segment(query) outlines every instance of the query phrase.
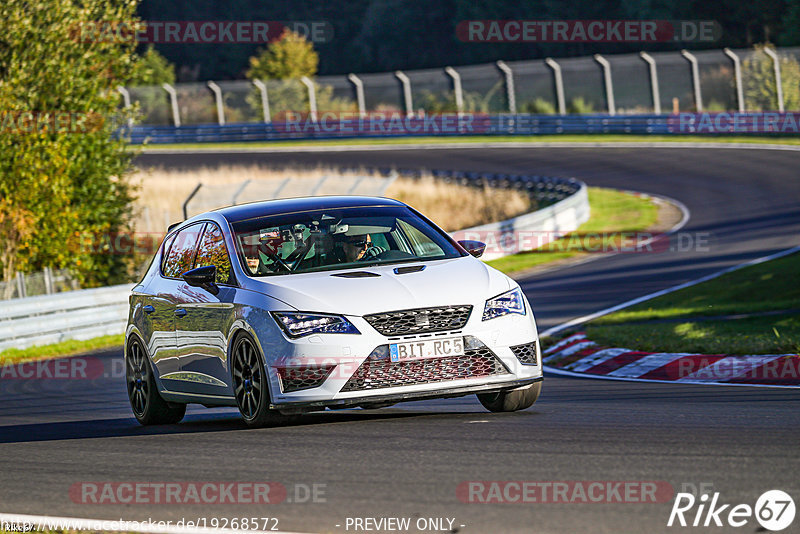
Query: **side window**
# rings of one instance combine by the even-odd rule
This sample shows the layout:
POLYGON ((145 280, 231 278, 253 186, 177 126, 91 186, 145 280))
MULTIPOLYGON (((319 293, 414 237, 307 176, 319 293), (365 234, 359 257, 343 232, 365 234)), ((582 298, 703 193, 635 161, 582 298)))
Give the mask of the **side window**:
POLYGON ((200 223, 188 227, 182 230, 176 235, 171 244, 165 260, 162 273, 165 277, 174 278, 178 278, 185 272, 191 269, 196 249, 196 245, 205 223, 200 223))
POLYGON ((194 268, 209 265, 216 265, 216 283, 223 284, 232 283, 231 266, 230 259, 225 245, 223 235, 219 227, 213 223, 208 223, 199 244, 194 265, 194 268))
POLYGON ((402 220, 398 220, 398 227, 409 241, 414 250, 414 255, 421 257, 439 256, 444 255, 444 251, 426 235, 410 224, 402 220))
POLYGON ((161 272, 164 273, 165 271, 166 262, 170 248, 174 239, 177 234, 173 234, 168 236, 163 246, 162 256, 160 262, 161 260, 161 272))

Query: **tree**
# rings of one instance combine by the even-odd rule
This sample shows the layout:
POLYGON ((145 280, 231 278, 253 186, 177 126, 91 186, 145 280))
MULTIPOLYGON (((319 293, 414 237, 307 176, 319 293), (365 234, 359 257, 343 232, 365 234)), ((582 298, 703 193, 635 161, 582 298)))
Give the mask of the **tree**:
POLYGON ((176 78, 174 65, 170 62, 150 45, 141 56, 141 59, 137 62, 129 81, 130 85, 134 86, 161 85, 164 83, 173 84, 176 78))
POLYGON ((280 80, 300 78, 304 76, 310 77, 315 75, 318 68, 319 58, 313 47, 312 43, 308 42, 303 36, 286 28, 278 39, 271 42, 266 49, 260 51, 257 55, 250 58, 250 68, 246 74, 249 79, 265 79, 280 80))
MULTIPOLYGON (((257 55, 250 58, 250 68, 246 74, 249 79, 267 80, 271 113, 278 119, 283 118, 285 112, 304 112, 308 110, 308 90, 298 79, 304 76, 311 77, 316 74, 319 60, 318 56, 311 43, 303 36, 286 28, 279 38, 271 42, 268 47, 257 55)), ((322 111, 355 111, 355 103, 351 100, 333 97, 333 87, 315 84, 317 108, 322 111)), ((247 96, 251 109, 258 109, 260 105, 260 94, 255 90, 247 96)))
MULTIPOLYGON (((744 61, 742 66, 744 86, 745 106, 748 111, 768 111, 777 110, 777 87, 775 81, 773 60, 763 51, 766 45, 756 45, 756 50, 752 57, 744 61)), ((781 73, 781 83, 785 109, 791 111, 800 110, 800 64, 793 58, 779 53, 779 61, 781 73)))
POLYGON ((96 285, 128 279, 129 256, 110 250, 96 251, 98 237, 125 231, 133 192, 127 180, 132 155, 125 140, 114 135, 116 128, 129 118, 119 107, 119 95, 115 89, 132 78, 137 62, 134 42, 103 38, 89 31, 93 21, 135 21, 136 0, 5 0, 0 6, 0 152, 0 246, 3 278, 8 281, 17 270, 38 270, 44 267, 72 268, 86 285, 96 285))

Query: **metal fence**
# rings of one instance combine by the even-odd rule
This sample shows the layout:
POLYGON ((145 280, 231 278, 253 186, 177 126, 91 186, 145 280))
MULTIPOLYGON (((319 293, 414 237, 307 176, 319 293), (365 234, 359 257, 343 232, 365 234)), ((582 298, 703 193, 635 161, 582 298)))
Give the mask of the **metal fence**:
POLYGON ((417 117, 438 113, 500 113, 567 114, 603 113, 613 116, 619 114, 658 114, 675 111, 739 111, 784 110, 785 101, 797 102, 775 89, 788 83, 775 84, 773 78, 780 79, 782 68, 795 70, 786 61, 800 59, 800 48, 781 48, 777 52, 759 53, 750 49, 665 52, 503 62, 459 67, 356 75, 323 76, 296 80, 243 80, 122 88, 125 105, 137 105, 141 113, 141 124, 147 126, 262 125, 286 121, 288 112, 302 112, 315 120, 321 113, 396 113, 417 117), (773 93, 768 103, 748 101, 747 88, 755 84, 768 84, 767 91, 773 93), (764 79, 764 69, 754 65, 765 61, 769 63, 769 80, 764 79))
POLYGON ((199 183, 183 202, 183 214, 185 218, 216 208, 235 205, 244 199, 248 201, 265 200, 305 196, 332 195, 352 195, 383 196, 386 190, 397 177, 397 172, 389 172, 386 176, 378 175, 324 175, 318 179, 306 178, 296 178, 246 180, 238 183, 216 184, 212 185, 199 183))
POLYGON ((4 303, 0 310, 0 351, 10 348, 23 348, 31 346, 56 343, 70 339, 84 340, 106 335, 119 334, 124 332, 128 311, 128 299, 133 283, 96 289, 91 289, 17 299, 4 303))
POLYGON ((61 270, 53 270, 46 267, 43 271, 25 274, 20 272, 16 274, 15 278, 8 282, 0 281, 0 300, 30 297, 41 295, 46 295, 78 289, 78 282, 67 269, 61 270))

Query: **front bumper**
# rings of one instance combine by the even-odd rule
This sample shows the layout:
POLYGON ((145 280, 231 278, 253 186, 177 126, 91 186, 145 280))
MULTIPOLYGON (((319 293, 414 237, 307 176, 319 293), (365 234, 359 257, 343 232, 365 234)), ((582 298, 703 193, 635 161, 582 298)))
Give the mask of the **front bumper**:
POLYGON ((349 398, 313 401, 303 401, 285 402, 278 404, 271 404, 270 408, 279 410, 283 412, 301 412, 325 408, 338 409, 353 407, 395 403, 402 402, 461 397, 472 394, 487 393, 495 393, 501 391, 529 386, 543 380, 543 375, 535 378, 518 379, 509 381, 505 381, 500 384, 489 384, 453 386, 431 391, 381 394, 377 394, 356 398, 349 398))
MULTIPOLYGON (((454 379, 439 379, 421 383, 393 384, 389 387, 352 388, 350 381, 376 348, 397 342, 397 338, 390 338, 379 333, 359 316, 347 316, 361 333, 360 335, 342 334, 314 335, 298 339, 289 339, 284 336, 265 351, 272 395, 272 406, 276 408, 339 407, 398 402, 410 400, 466 395, 470 393, 496 391, 534 382, 542 377, 541 356, 534 319, 530 311, 526 316, 514 315, 483 321, 478 313, 474 313, 462 330, 442 334, 449 336, 458 336, 475 339, 487 349, 499 364, 494 372, 454 379), (324 368, 320 373, 308 373, 310 387, 298 390, 286 389, 286 369, 293 371, 307 369, 324 368), (511 349, 536 341, 535 359, 537 364, 524 363, 511 349), (315 377, 323 376, 323 380, 313 381, 315 377)), ((405 336, 403 340, 422 338, 426 336, 405 336)))

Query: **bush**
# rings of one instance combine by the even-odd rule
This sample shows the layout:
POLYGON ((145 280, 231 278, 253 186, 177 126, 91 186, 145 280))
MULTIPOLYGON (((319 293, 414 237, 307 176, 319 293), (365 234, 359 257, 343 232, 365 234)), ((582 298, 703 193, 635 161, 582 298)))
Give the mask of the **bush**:
POLYGON ((583 97, 577 97, 572 99, 567 106, 567 113, 572 114, 590 114, 595 112, 594 108, 591 102, 586 101, 583 97))
POLYGON ((540 97, 538 97, 532 101, 526 102, 521 105, 519 111, 522 113, 526 113, 548 115, 556 114, 555 104, 540 97))

